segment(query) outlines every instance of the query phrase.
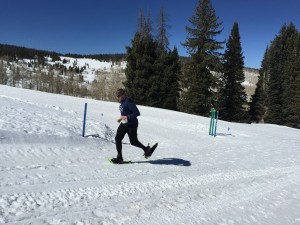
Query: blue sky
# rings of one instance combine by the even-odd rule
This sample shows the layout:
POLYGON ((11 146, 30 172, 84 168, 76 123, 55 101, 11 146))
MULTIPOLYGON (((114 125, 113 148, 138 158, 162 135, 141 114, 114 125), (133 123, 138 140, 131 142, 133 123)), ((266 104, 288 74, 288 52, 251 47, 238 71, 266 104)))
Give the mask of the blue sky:
MULTIPOLYGON (((186 41, 187 33, 184 26, 190 26, 188 20, 194 13, 198 0, 70 0, 1 0, 0 13, 0 43, 27 47, 64 53, 92 54, 125 53, 125 47, 131 45, 131 41, 137 29, 139 11, 143 10, 146 14, 150 11, 153 24, 155 26, 160 8, 163 6, 168 17, 170 48, 177 47, 180 56, 187 56, 186 49, 180 44, 186 41)), ((234 21, 238 22, 240 31, 245 67, 259 68, 266 48, 279 32, 283 24, 293 22, 300 31, 300 0, 211 0, 224 30, 217 40, 222 41, 229 37, 234 21)))

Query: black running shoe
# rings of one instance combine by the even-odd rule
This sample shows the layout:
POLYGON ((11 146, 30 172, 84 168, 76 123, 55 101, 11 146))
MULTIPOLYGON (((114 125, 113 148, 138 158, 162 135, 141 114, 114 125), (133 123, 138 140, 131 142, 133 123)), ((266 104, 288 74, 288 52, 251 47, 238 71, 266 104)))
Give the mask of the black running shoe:
POLYGON ((119 156, 118 154, 117 158, 113 158, 112 157, 111 162, 117 164, 122 164, 124 162, 122 156, 119 156))
POLYGON ((157 147, 158 145, 158 143, 157 143, 151 147, 150 149, 149 145, 145 151, 145 155, 144 153, 145 158, 147 158, 151 157, 151 156, 157 147))

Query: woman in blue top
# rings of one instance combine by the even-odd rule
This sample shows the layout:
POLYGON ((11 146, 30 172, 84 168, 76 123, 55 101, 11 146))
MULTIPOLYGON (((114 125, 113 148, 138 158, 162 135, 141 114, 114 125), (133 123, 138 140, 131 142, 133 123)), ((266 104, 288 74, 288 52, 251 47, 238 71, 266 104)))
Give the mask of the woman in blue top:
POLYGON ((139 141, 137 137, 138 121, 137 117, 141 114, 140 113, 135 103, 131 99, 127 97, 124 89, 118 89, 116 93, 117 98, 120 103, 119 107, 121 115, 117 121, 120 123, 115 137, 117 153, 118 153, 117 158, 110 159, 114 163, 123 163, 122 150, 122 141, 127 132, 130 142, 130 144, 139 148, 143 149, 145 157, 150 157, 157 146, 157 144, 150 148, 149 146, 145 146, 139 141))

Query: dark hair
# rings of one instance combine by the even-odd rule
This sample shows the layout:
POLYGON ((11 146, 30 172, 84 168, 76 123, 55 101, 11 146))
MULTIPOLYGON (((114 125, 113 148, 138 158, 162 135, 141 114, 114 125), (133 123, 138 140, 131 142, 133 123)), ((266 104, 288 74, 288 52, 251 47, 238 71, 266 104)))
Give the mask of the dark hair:
POLYGON ((125 90, 121 88, 116 91, 116 96, 119 97, 126 94, 125 90))

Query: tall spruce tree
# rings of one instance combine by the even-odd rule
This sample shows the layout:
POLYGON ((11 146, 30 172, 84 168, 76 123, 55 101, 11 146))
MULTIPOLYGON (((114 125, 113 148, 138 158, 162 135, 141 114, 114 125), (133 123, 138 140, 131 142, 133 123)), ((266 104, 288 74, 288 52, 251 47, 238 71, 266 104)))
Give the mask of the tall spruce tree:
POLYGON ((238 24, 239 23, 235 22, 232 29, 231 34, 227 42, 224 57, 224 65, 223 72, 220 77, 221 79, 219 91, 220 93, 219 97, 219 101, 220 119, 231 121, 240 122, 245 121, 246 117, 246 109, 247 103, 246 94, 244 88, 241 84, 245 81, 244 68, 244 59, 242 50, 240 37, 238 24))
POLYGON ((166 17, 163 8, 160 13, 157 37, 155 40, 152 36, 151 27, 151 20, 146 18, 142 12, 140 14, 138 29, 132 42, 132 46, 127 48, 127 66, 125 70, 126 80, 124 84, 127 90, 128 95, 134 99, 137 104, 139 104, 168 109, 177 110, 178 86, 178 78, 180 71, 179 56, 176 48, 172 51, 169 50, 169 43, 167 33, 166 17))
POLYGON ((147 18, 142 10, 141 10, 139 15, 138 24, 138 32, 144 37, 148 37, 152 36, 151 31, 152 33, 152 27, 150 13, 148 13, 148 17, 147 18))
POLYGON ((157 50, 156 52, 157 45, 151 36, 144 36, 138 31, 132 41, 132 47, 127 46, 127 55, 126 53, 127 66, 125 70, 126 80, 124 83, 127 93, 130 97, 134 99, 137 104, 145 105, 154 106, 158 100, 159 96, 155 94, 157 87, 155 81, 156 80, 154 67, 153 66, 157 58, 157 50))
POLYGON ((284 81, 283 86, 284 84, 283 99, 283 116, 284 124, 293 127, 300 128, 300 33, 292 32, 286 46, 287 52, 287 60, 284 67, 284 81))
POLYGON ((4 84, 5 86, 6 82, 5 83, 6 78, 5 80, 6 75, 3 61, 4 60, 0 59, 0 84, 4 84))
POLYGON ((187 48, 188 52, 191 56, 191 59, 184 65, 181 80, 181 86, 182 90, 179 103, 180 110, 185 112, 202 115, 208 115, 210 109, 213 105, 213 98, 214 92, 213 90, 216 86, 216 81, 211 72, 220 70, 220 61, 221 55, 218 51, 223 48, 222 45, 225 42, 219 42, 215 39, 223 30, 218 28, 223 24, 217 20, 220 19, 216 16, 215 11, 210 1, 211 0, 199 0, 199 4, 195 7, 195 13, 189 20, 192 27, 186 26, 186 30, 189 36, 188 35, 186 42, 182 44, 187 48))
POLYGON ((180 75, 181 67, 179 61, 179 57, 178 52, 176 47, 174 47, 173 51, 169 51, 168 50, 167 55, 161 55, 163 62, 164 67, 163 72, 162 81, 161 86, 162 84, 163 96, 164 96, 161 107, 167 109, 174 110, 178 110, 177 103, 179 96, 179 85, 178 80, 180 75))
POLYGON ((169 41, 168 39, 169 35, 167 30, 170 26, 167 23, 168 18, 163 8, 162 7, 159 14, 158 23, 157 35, 158 51, 158 58, 155 64, 156 73, 159 75, 159 80, 157 80, 160 84, 160 102, 159 107, 174 110, 178 110, 177 103, 179 91, 179 86, 178 79, 181 69, 179 61, 179 57, 178 52, 175 46, 172 52, 169 48, 169 41))
POLYGON ((293 39, 298 32, 292 22, 289 26, 285 25, 281 28, 279 35, 275 38, 270 47, 270 70, 268 90, 268 115, 265 122, 284 125, 286 121, 284 113, 284 95, 288 90, 285 80, 289 79, 285 72, 289 66, 287 67, 289 51, 287 46, 293 39))
POLYGON ((267 108, 267 91, 269 76, 269 49, 267 46, 267 48, 264 55, 259 72, 258 82, 257 82, 255 91, 254 95, 252 95, 250 103, 250 107, 249 111, 250 121, 253 121, 257 123, 262 122, 264 122, 264 118, 267 108))
POLYGON ((158 45, 159 51, 164 51, 169 50, 169 35, 167 29, 170 27, 167 23, 167 19, 168 20, 167 16, 163 7, 161 7, 159 14, 158 21, 157 38, 158 45))
POLYGON ((152 106, 158 107, 160 103, 160 91, 159 76, 156 72, 154 65, 158 57, 157 46, 157 42, 153 39, 151 29, 151 24, 150 13, 147 19, 142 11, 141 12, 139 20, 139 25, 138 30, 135 35, 131 47, 128 46, 126 47, 127 51, 126 57, 127 61, 127 66, 125 70, 126 80, 124 83, 126 89, 129 96, 133 98, 137 104, 152 106))
POLYGON ((157 100, 155 105, 152 105, 157 107, 164 108, 164 101, 165 101, 168 90, 169 87, 165 85, 165 76, 166 76, 165 72, 168 67, 168 65, 166 65, 168 56, 169 48, 169 42, 168 38, 167 27, 168 26, 166 23, 167 19, 166 14, 163 8, 161 8, 159 14, 157 26, 156 43, 157 41, 157 58, 154 65, 153 65, 156 76, 155 77, 152 81, 154 83, 153 87, 152 96, 156 96, 157 100))

